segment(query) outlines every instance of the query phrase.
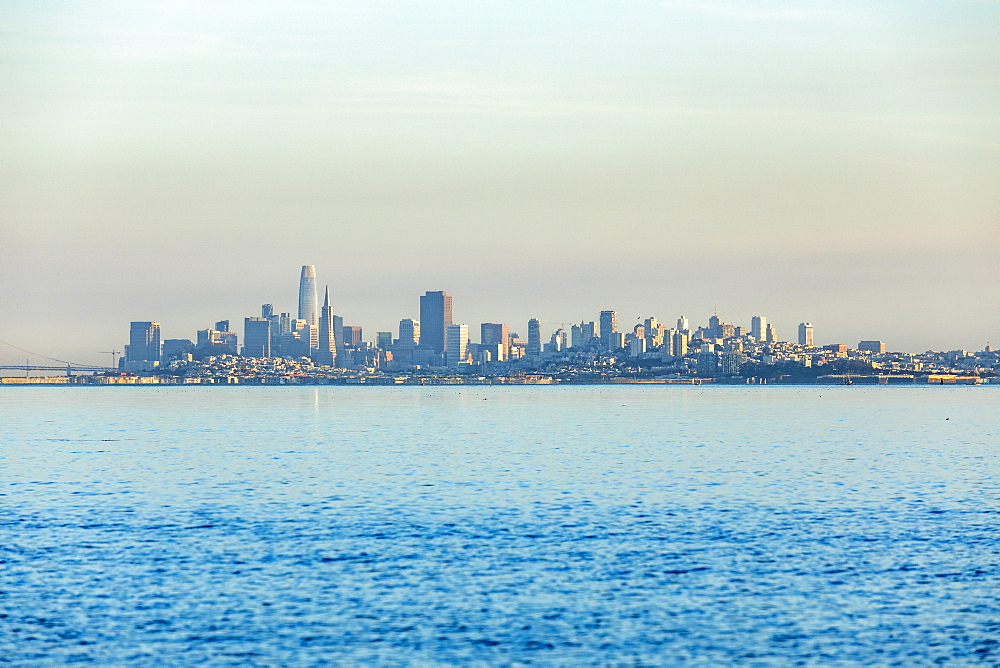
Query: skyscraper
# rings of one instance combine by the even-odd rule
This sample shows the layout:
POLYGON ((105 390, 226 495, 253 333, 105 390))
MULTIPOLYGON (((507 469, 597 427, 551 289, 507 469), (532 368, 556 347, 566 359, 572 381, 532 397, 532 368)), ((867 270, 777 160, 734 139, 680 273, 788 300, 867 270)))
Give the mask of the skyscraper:
POLYGON ((495 323, 482 323, 480 342, 483 346, 489 346, 492 348, 499 346, 501 351, 499 359, 506 360, 509 354, 510 342, 509 326, 505 324, 495 323))
POLYGON ((257 358, 268 358, 272 356, 271 345, 271 324, 265 317, 245 317, 244 322, 244 335, 243 356, 257 358))
POLYGON ((129 344, 125 351, 126 362, 141 361, 158 362, 161 358, 160 324, 156 322, 144 321, 132 321, 130 325, 130 331, 129 344))
POLYGON ((298 319, 305 320, 308 325, 314 326, 318 326, 318 303, 315 265, 303 265, 301 271, 299 289, 299 296, 298 319))
POLYGON ((446 328, 452 325, 452 297, 441 291, 427 291, 420 299, 420 346, 438 353, 443 353, 447 349, 446 328))
POLYGON ((528 321, 528 340, 526 352, 528 356, 537 356, 541 354, 541 344, 540 323, 538 319, 533 318, 528 321))
POLYGON ((400 320, 399 326, 398 345, 402 347, 411 349, 418 344, 420 337, 420 321, 407 318, 400 320))
POLYGON ((751 336, 759 342, 763 342, 766 334, 767 326, 767 320, 765 316, 756 315, 751 317, 751 336))
POLYGON ((610 310, 600 311, 600 338, 603 348, 607 350, 612 349, 615 343, 612 335, 618 331, 617 320, 617 315, 616 311, 610 310))
POLYGON ((677 330, 684 332, 690 331, 690 326, 688 318, 681 314, 677 321, 677 330))
POLYGON ((445 353, 446 366, 455 367, 466 362, 468 347, 468 325, 462 324, 456 324, 447 326, 447 347, 445 353))
POLYGON ((813 326, 809 323, 800 323, 798 330, 798 343, 801 345, 810 346, 814 346, 813 337, 813 326))
POLYGON ((320 314, 319 321, 318 345, 313 358, 318 365, 335 366, 337 357, 336 336, 333 324, 333 312, 329 297, 328 285, 325 290, 324 301, 320 314))

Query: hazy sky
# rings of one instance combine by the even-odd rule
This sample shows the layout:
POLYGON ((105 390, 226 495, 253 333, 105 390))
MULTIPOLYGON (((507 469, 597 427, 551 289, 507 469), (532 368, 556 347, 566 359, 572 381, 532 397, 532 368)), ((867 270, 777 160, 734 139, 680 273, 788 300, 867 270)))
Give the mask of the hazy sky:
POLYGON ((294 314, 299 267, 313 263, 347 324, 363 325, 366 339, 418 313, 418 295, 443 289, 454 296, 456 323, 499 322, 526 336, 526 319, 538 316, 547 331, 616 308, 622 330, 650 314, 672 323, 681 312, 702 325, 716 309, 723 320, 748 326, 751 314, 764 314, 788 340, 801 320, 813 322, 819 344, 883 338, 896 351, 1000 346, 1000 6, 995 1, 873 2, 487 2, 145 2, 4 0, 0 16, 0 339, 60 358, 107 363, 104 352, 127 342, 129 320, 158 320, 165 338, 185 338, 223 318, 242 334, 242 319, 267 302, 294 314))

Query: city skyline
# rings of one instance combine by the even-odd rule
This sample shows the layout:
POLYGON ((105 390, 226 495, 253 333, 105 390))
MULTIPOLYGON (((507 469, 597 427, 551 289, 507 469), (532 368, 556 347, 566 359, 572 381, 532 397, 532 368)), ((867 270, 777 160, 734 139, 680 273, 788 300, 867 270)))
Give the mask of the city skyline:
POLYGON ((524 337, 528 319, 571 323, 595 310, 615 308, 624 325, 653 314, 685 314, 700 322, 717 313, 742 321, 761 313, 788 339, 799 322, 813 322, 819 341, 885 340, 901 350, 978 349, 1000 343, 1000 155, 995 101, 1000 94, 1000 7, 971 0, 943 3, 674 2, 592 5, 426 2, 328 6, 318 2, 179 5, 165 2, 52 4, 12 0, 0 24, 6 57, 0 60, 5 115, 0 162, 0 338, 63 359, 99 363, 121 337, 121 322, 159 320, 168 336, 187 336, 224 317, 238 322, 268 301, 294 314, 297 296, 286 267, 316 264, 338 314, 373 331, 395 330, 398 317, 417 318, 411 294, 443 288, 454 298, 459 323, 509 323, 524 337))
POLYGON ((131 321, 129 342, 122 360, 137 363, 133 370, 143 370, 145 361, 160 360, 161 341, 181 347, 215 345, 218 351, 250 357, 310 358, 319 365, 338 366, 338 352, 359 346, 390 351, 404 365, 453 367, 465 363, 467 347, 472 343, 480 350, 490 349, 489 358, 495 362, 508 361, 515 339, 527 359, 570 348, 583 349, 597 345, 597 350, 609 352, 626 349, 635 358, 647 352, 646 343, 658 338, 656 349, 669 357, 684 357, 692 339, 722 342, 737 339, 766 344, 794 343, 805 348, 871 351, 876 352, 924 353, 887 346, 882 339, 858 339, 856 346, 843 341, 816 340, 812 322, 798 322, 793 335, 781 336, 766 315, 755 314, 742 324, 726 322, 717 312, 702 322, 680 313, 673 325, 668 315, 656 314, 637 318, 637 324, 620 323, 618 310, 602 310, 588 323, 586 314, 571 322, 544 322, 534 317, 527 320, 523 335, 516 323, 479 322, 480 340, 476 343, 469 335, 476 325, 454 321, 454 298, 445 291, 427 291, 419 297, 419 319, 400 317, 395 328, 375 331, 362 324, 344 324, 344 315, 335 316, 328 285, 324 287, 324 299, 316 325, 309 324, 317 294, 317 273, 315 265, 302 265, 300 272, 297 315, 275 309, 274 303, 261 304, 261 316, 244 316, 243 346, 238 345, 238 334, 229 330, 229 320, 217 321, 213 329, 199 330, 195 339, 162 336, 160 321, 131 321), (558 341, 554 351, 549 348, 558 341))

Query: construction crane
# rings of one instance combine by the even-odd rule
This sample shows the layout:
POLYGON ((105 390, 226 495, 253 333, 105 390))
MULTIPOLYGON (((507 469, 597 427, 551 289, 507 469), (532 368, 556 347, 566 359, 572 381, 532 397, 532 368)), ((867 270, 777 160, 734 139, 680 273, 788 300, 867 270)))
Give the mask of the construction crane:
POLYGON ((99 351, 103 354, 108 354, 112 355, 113 364, 112 362, 112 368, 117 369, 118 367, 118 360, 117 356, 121 352, 114 349, 111 351, 99 351))

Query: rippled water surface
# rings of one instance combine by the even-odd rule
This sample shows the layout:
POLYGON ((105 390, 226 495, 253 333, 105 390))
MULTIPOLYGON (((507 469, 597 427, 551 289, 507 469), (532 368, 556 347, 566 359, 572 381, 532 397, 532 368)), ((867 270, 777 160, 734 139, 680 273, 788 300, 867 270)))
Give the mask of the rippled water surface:
POLYGON ((1000 662, 999 387, 588 387, 212 388, 0 388, 0 663, 48 665, 77 661, 102 665, 453 664, 927 665, 1000 662))

